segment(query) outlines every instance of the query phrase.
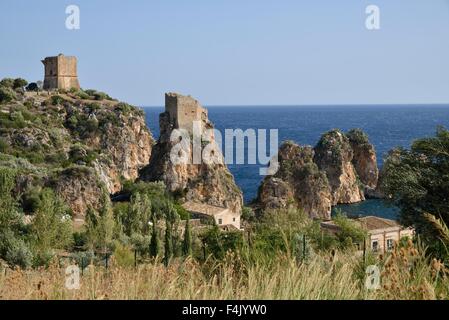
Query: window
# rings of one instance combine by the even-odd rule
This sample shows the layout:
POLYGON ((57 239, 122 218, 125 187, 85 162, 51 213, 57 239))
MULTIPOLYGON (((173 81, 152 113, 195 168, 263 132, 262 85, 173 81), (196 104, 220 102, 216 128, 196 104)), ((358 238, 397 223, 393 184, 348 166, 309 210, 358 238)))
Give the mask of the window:
POLYGON ((218 223, 220 226, 223 222, 221 218, 219 220, 218 218, 218 223))
POLYGON ((235 216, 233 219, 233 222, 237 221, 236 220, 235 216))
POLYGON ((379 247, 378 249, 378 241, 376 240, 372 242, 372 249, 374 252, 378 251, 379 247))
POLYGON ((394 240, 392 239, 387 239, 386 243, 387 245, 387 250, 389 251, 393 249, 394 245, 394 240))

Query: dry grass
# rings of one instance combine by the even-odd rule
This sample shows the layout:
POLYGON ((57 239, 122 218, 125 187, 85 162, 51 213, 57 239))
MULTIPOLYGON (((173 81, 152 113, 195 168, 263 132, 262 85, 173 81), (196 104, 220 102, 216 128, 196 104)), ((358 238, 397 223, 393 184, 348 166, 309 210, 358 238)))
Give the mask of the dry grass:
POLYGON ((299 265, 288 256, 280 256, 269 263, 247 263, 230 253, 223 262, 218 263, 209 261, 202 265, 192 260, 174 261, 167 269, 159 262, 126 268, 113 265, 107 270, 102 267, 90 267, 81 278, 81 286, 79 290, 69 290, 65 288, 65 269, 55 264, 46 269, 30 271, 12 270, 0 275, 0 299, 7 299, 431 299, 448 299, 449 282, 443 265, 437 261, 430 261, 411 245, 405 248, 397 249, 387 257, 380 257, 377 263, 382 271, 382 287, 377 290, 366 290, 360 277, 361 261, 352 254, 337 253, 336 257, 324 256, 315 256, 306 264, 299 265))

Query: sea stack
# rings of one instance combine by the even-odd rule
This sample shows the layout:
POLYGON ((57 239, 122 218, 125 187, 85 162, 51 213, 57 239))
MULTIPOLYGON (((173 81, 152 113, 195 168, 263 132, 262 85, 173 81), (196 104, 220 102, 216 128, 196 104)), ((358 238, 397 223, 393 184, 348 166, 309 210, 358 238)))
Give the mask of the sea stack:
MULTIPOLYGON (((140 178, 145 181, 163 181, 169 191, 177 195, 184 202, 192 202, 228 209, 240 218, 243 202, 242 193, 236 184, 232 175, 225 164, 220 150, 216 148, 218 161, 211 163, 207 163, 201 159, 201 163, 193 162, 193 148, 190 148, 187 156, 189 160, 185 163, 174 163, 170 158, 171 149, 180 141, 171 141, 172 132, 177 129, 185 129, 191 137, 194 122, 199 128, 201 134, 205 133, 207 129, 213 129, 213 124, 209 121, 207 110, 194 98, 176 93, 166 93, 165 98, 165 112, 161 113, 159 121, 160 127, 160 138, 153 148, 149 165, 142 170, 140 178)), ((202 136, 201 146, 209 145, 216 146, 213 134, 206 138, 202 136)))

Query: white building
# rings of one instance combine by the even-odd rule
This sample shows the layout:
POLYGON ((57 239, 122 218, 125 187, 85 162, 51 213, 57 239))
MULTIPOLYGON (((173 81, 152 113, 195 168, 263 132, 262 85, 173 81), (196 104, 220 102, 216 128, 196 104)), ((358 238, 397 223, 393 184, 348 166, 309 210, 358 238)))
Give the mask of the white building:
MULTIPOLYGON (((370 249, 374 252, 384 253, 393 249, 395 243, 406 237, 412 239, 414 235, 414 230, 411 228, 407 228, 401 225, 395 220, 386 219, 374 216, 367 216, 352 220, 368 233, 368 237, 366 240, 366 248, 370 249)), ((322 228, 332 233, 338 233, 339 227, 332 221, 321 222, 322 228)), ((361 250, 363 244, 359 244, 361 250)))
POLYGON ((220 227, 232 226, 240 230, 240 213, 236 213, 232 211, 228 208, 220 207, 207 204, 189 201, 181 205, 189 212, 195 216, 201 216, 212 217, 217 225, 220 227))

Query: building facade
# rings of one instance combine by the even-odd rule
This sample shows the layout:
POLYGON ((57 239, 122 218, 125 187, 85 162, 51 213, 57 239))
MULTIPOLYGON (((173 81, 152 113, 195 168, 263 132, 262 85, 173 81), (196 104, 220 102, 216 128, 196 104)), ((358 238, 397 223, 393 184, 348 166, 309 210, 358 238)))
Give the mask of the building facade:
MULTIPOLYGON (((360 227, 367 232, 368 236, 365 240, 365 247, 363 243, 357 244, 360 249, 365 248, 377 253, 384 253, 393 249, 395 244, 399 242, 401 239, 406 238, 412 239, 414 235, 414 229, 404 227, 394 220, 386 219, 374 216, 367 216, 352 220, 360 227)), ((334 234, 339 232, 339 227, 332 221, 321 222, 321 227, 323 230, 334 234)))
POLYGON ((215 222, 217 226, 222 227, 227 227, 231 226, 237 229, 241 230, 241 225, 240 214, 232 211, 228 208, 214 206, 207 204, 189 201, 181 205, 194 217, 200 217, 202 216, 212 218, 215 222))
POLYGON ((43 88, 45 90, 63 89, 68 90, 73 89, 71 88, 79 89, 80 87, 77 74, 77 58, 72 56, 64 56, 62 53, 57 56, 51 57, 46 57, 42 62, 44 65, 45 70, 45 74, 43 88))

